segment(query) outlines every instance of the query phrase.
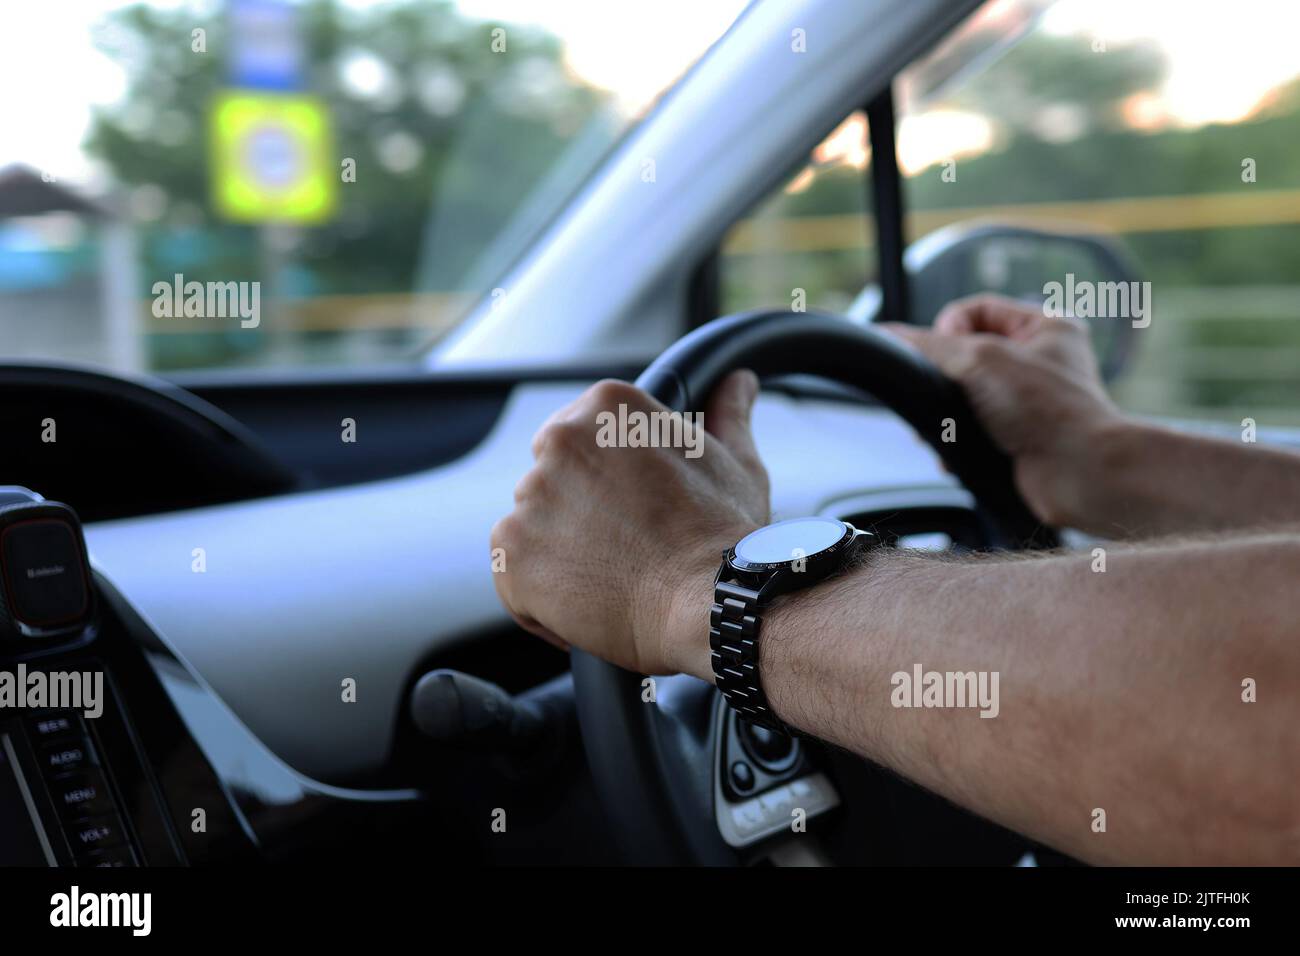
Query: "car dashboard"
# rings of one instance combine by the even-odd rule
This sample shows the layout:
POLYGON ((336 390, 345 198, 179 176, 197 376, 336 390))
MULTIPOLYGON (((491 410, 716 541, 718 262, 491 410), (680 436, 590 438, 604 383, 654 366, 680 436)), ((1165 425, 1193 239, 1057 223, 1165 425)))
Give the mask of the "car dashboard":
MULTIPOLYGON (((511 508, 513 487, 531 463, 530 438, 551 411, 576 397, 583 385, 561 383, 518 387, 487 437, 460 460, 391 480, 90 525, 86 535, 92 559, 176 652, 272 751, 308 777, 340 784, 369 779, 382 770, 391 751, 403 689, 420 660, 506 622, 492 582, 488 538, 493 523, 511 508), (356 701, 339 702, 343 680, 355 680, 356 701), (194 573, 195 548, 202 548, 207 570, 194 573)), ((755 438, 770 468, 775 516, 878 509, 902 503, 961 507, 965 498, 928 448, 904 425, 882 412, 848 404, 814 403, 773 395, 762 400, 754 415, 755 438), (869 494, 888 494, 872 505, 869 494)))
MULTIPOLYGON (((511 506, 513 486, 530 464, 530 438, 551 411, 577 397, 585 381, 542 381, 516 385, 478 441, 452 460, 393 477, 88 523, 84 527, 98 609, 92 639, 40 659, 38 667, 96 669, 111 690, 103 718, 87 722, 74 713, 45 714, 61 731, 47 741, 33 722, 12 721, 0 730, 14 781, 0 773, 0 812, 13 817, 25 858, 65 865, 165 864, 326 858, 334 847, 352 856, 395 846, 446 849, 469 790, 498 800, 518 786, 547 789, 535 822, 488 850, 468 836, 460 850, 470 858, 547 859, 549 813, 597 822, 601 815, 581 770, 580 745, 555 758, 570 771, 559 788, 494 770, 487 761, 422 741, 407 715, 413 682, 433 667, 459 666, 520 692, 544 678, 553 698, 571 694, 565 656, 515 629, 495 596, 488 545, 489 528, 511 506), (80 752, 77 772, 54 773, 40 761, 61 750, 80 752), (66 803, 89 785, 100 802, 88 807, 66 803)), ((774 517, 828 513, 924 547, 979 546, 973 503, 908 427, 880 409, 833 399, 765 391, 754 412, 755 439, 772 475, 774 517)))

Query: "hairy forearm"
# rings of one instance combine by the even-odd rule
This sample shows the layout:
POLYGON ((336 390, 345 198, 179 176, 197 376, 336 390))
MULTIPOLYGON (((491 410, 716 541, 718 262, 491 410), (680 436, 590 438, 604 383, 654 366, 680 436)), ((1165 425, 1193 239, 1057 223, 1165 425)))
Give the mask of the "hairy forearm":
POLYGON ((1062 512, 1056 522, 1107 537, 1120 538, 1300 523, 1300 499, 1294 492, 1300 485, 1300 453, 1287 449, 1185 433, 1157 425, 1127 420, 1101 432, 1087 450, 1088 461, 1063 481, 1062 512))
POLYGON ((1293 782, 1300 763, 1300 663, 1294 595, 1300 576, 1300 538, 1259 536, 1217 542, 1191 542, 1112 549, 1100 573, 1091 554, 954 560, 904 553, 879 553, 863 568, 778 604, 766 616, 761 645, 765 688, 776 711, 794 726, 875 760, 958 803, 1089 862, 1300 863, 1300 807, 1293 782), (924 671, 997 673, 997 716, 971 709, 895 707, 895 673, 913 674, 916 664, 924 671), (1242 702, 1244 679, 1258 681, 1258 703, 1242 702), (1106 832, 1094 832, 1098 809, 1105 811, 1106 832))

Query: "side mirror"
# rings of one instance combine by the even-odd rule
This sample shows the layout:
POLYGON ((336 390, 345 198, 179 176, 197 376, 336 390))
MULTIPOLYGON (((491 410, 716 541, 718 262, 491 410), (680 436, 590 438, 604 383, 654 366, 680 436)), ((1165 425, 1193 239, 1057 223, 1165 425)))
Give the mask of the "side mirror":
MULTIPOLYGON (((927 326, 944 306, 955 299, 982 292, 992 292, 1039 305, 1045 300, 1044 286, 1051 282, 1064 282, 1068 273, 1078 282, 1139 282, 1141 277, 1136 265, 1112 238, 1092 232, 1059 230, 1054 231, 1009 224, 978 222, 955 224, 938 230, 908 247, 903 261, 910 280, 910 321, 927 326)), ((1107 382, 1118 376, 1129 364, 1136 343, 1131 322, 1106 320, 1089 323, 1102 375, 1107 382)), ((873 285, 865 288, 849 309, 850 317, 865 323, 881 320, 879 288, 873 285)))

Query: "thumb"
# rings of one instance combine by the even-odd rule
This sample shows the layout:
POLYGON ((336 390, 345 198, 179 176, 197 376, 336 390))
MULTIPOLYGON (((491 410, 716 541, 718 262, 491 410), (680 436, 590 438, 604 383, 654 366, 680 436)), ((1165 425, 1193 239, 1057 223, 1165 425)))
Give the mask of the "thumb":
POLYGON ((715 389, 706 406, 704 420, 707 430, 713 435, 739 459, 749 461, 757 461, 758 457, 750 428, 750 416, 759 388, 759 379, 752 370, 742 369, 730 373, 715 389))

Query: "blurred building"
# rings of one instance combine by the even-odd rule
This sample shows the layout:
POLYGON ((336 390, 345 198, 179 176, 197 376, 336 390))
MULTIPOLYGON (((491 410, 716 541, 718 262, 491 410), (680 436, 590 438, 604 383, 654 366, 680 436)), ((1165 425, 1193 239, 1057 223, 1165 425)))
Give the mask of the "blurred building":
POLYGON ((86 362, 128 372, 141 371, 145 365, 139 315, 136 240, 128 219, 23 165, 12 165, 0 170, 0 350, 7 359, 86 362))

